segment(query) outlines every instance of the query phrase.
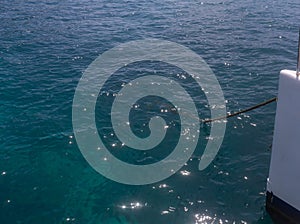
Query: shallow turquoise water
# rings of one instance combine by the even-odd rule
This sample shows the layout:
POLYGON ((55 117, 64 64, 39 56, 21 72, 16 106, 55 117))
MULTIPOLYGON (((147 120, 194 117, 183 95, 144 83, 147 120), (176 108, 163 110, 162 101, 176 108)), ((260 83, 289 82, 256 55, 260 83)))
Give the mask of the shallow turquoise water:
MULTIPOLYGON (((0 223, 137 223, 141 224, 166 223, 184 224, 199 223, 273 223, 264 210, 266 180, 268 173, 276 104, 270 105, 228 120, 226 133, 221 149, 212 164, 204 171, 198 171, 198 157, 202 154, 210 128, 206 126, 201 126, 200 142, 191 161, 178 172, 166 180, 147 186, 127 186, 108 180, 93 170, 82 156, 74 138, 72 124, 72 102, 76 87, 83 72, 93 60, 105 51, 127 41, 148 38, 164 39, 184 45, 202 56, 218 78, 226 99, 228 111, 237 111, 277 95, 278 75, 281 69, 294 69, 296 64, 296 53, 300 4, 297 0, 284 1, 222 1, 218 0, 204 1, 91 1, 14 1, 2 0, 0 6, 0 123, 1 127, 0 140, 0 223)), ((178 71, 167 68, 159 64, 135 64, 131 68, 117 71, 124 81, 140 71, 177 74, 178 71)), ((181 81, 192 93, 203 117, 209 116, 204 95, 197 86, 181 81)), ((177 139, 170 138, 162 150, 163 155, 177 139)), ((141 127, 137 124, 135 133, 141 136, 141 127)), ((120 80, 111 81, 112 86, 120 80)), ((133 158, 125 155, 124 160, 133 158)), ((160 159, 159 153, 154 159, 160 159)), ((104 119, 98 122, 108 122, 104 119)))

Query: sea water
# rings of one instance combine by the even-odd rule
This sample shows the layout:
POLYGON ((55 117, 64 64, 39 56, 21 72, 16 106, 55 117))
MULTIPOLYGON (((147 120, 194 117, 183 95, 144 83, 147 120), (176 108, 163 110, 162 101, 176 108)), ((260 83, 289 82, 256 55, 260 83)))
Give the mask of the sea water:
MULTIPOLYGON (((190 160, 177 172, 168 178, 152 184, 132 186, 119 183, 106 178, 94 170, 82 155, 75 138, 72 123, 72 104, 77 85, 87 67, 100 55, 112 48, 127 42, 152 38, 174 42, 190 49, 202 57, 210 67, 220 83, 228 112, 235 112, 276 96, 277 92, 279 70, 284 69, 295 69, 296 59, 300 3, 295 0, 284 1, 274 0, 259 1, 225 0, 165 0, 74 1, 42 0, 38 1, 12 0, 0 0, 0 7, 0 210, 0 224, 27 223, 65 223, 144 224, 257 223, 272 224, 271 220, 265 210, 265 194, 271 151, 276 103, 228 119, 224 140, 215 159, 206 169, 198 171, 199 160, 208 141, 211 124, 200 125, 199 143, 190 160)), ((182 70, 159 62, 148 61, 124 65, 102 90, 104 97, 99 93, 96 113, 97 127, 104 143, 110 146, 113 154, 123 160, 138 165, 153 163, 166 157, 177 143, 180 127, 178 114, 165 111, 173 107, 169 101, 159 98, 150 98, 136 103, 143 109, 134 111, 128 117, 133 122, 132 131, 141 138, 150 135, 148 127, 137 122, 149 118, 144 116, 148 108, 152 108, 148 113, 154 116, 156 111, 169 113, 159 114, 166 119, 174 119, 174 129, 158 150, 146 158, 134 151, 125 153, 115 150, 113 131, 110 126, 110 108, 119 86, 132 80, 135 76, 152 74, 173 76, 193 97, 201 119, 209 117, 210 113, 204 90, 191 81, 182 70)))

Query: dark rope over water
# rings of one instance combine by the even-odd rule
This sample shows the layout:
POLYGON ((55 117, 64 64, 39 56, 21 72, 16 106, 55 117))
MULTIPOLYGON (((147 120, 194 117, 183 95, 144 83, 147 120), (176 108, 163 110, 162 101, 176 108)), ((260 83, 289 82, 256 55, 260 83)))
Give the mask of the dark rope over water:
POLYGON ((201 121, 204 123, 208 123, 220 120, 229 118, 235 116, 239 115, 239 114, 247 112, 258 108, 269 104, 275 101, 277 101, 277 97, 273 97, 275 98, 272 98, 268 100, 251 107, 234 113, 230 114, 229 114, 226 116, 216 118, 212 119, 205 119, 201 121))

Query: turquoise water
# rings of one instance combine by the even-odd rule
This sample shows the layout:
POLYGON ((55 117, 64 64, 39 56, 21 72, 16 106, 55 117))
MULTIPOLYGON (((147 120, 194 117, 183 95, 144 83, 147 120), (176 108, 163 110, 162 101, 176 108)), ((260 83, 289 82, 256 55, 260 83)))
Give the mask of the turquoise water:
MULTIPOLYGON (((169 178, 156 184, 141 186, 130 186, 117 183, 105 178, 92 169, 81 154, 74 137, 72 125, 72 102, 76 87, 82 74, 89 64, 105 51, 127 41, 151 38, 169 40, 185 46, 202 56, 218 78, 226 99, 228 111, 237 111, 277 95, 278 75, 281 69, 295 69, 297 40, 300 17, 298 0, 280 1, 241 1, 214 0, 200 1, 155 0, 99 1, 27 1, 1 0, 0 5, 0 143, 0 223, 104 223, 143 224, 164 223, 184 224, 217 223, 251 223, 268 224, 272 223, 264 208, 266 184, 270 159, 273 128, 276 104, 270 105, 228 120, 226 134, 218 155, 210 166, 202 172, 198 170, 198 157, 202 155, 211 126, 201 126, 200 142, 191 160, 178 172, 169 178)), ((117 71, 123 81, 140 72, 148 73, 179 74, 183 72, 157 63, 141 63, 117 71)), ((188 88, 203 118, 210 116, 204 93, 199 88, 182 80, 182 85, 188 88)), ((176 133, 165 142, 162 152, 152 156, 152 162, 170 152, 169 146, 176 144, 176 133)), ((133 163, 141 160, 140 155, 135 157, 116 155, 133 163)), ((134 132, 143 138, 142 127, 136 124, 134 132)), ((112 78, 109 89, 121 80, 112 78)), ((105 116, 98 124, 108 122, 105 116)), ((138 111, 131 118, 141 117, 138 111)))

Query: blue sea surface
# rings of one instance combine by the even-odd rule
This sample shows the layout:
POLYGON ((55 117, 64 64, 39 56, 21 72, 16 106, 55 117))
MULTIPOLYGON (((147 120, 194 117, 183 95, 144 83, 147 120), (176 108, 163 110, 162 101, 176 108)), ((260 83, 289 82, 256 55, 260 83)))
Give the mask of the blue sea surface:
MULTIPOLYGON (((271 219, 264 209, 266 185, 270 161, 276 105, 275 103, 229 119, 223 143, 217 156, 207 169, 199 172, 198 165, 209 136, 210 125, 201 125, 198 145, 192 158, 176 173, 167 179, 157 183, 140 186, 125 185, 110 180, 97 173, 85 160, 76 142, 72 124, 72 106, 74 93, 84 71, 99 55, 112 48, 126 42, 148 38, 167 40, 183 45, 200 55, 214 72, 223 91, 228 112, 234 112, 254 105, 277 95, 279 70, 296 68, 298 31, 300 19, 300 2, 296 0, 262 0, 188 0, 184 1, 172 0, 159 1, 155 0, 85 0, 79 1, 59 0, 0 0, 0 8, 0 224, 72 223, 85 224, 155 224, 249 223, 272 224, 271 219)), ((120 69, 103 90, 107 92, 107 97, 98 96, 99 102, 102 98, 100 114, 109 113, 115 86, 127 82, 140 74, 151 74, 174 75, 189 92, 198 108, 201 119, 209 117, 210 113, 205 95, 199 86, 182 79, 184 71, 158 62, 139 62, 120 69)), ((165 157, 177 143, 179 134, 174 129, 174 135, 169 135, 160 149, 161 153, 154 152, 148 161, 144 161, 140 154, 134 152, 123 155, 118 151, 113 155, 132 163, 152 163, 165 157)), ((110 123, 110 116, 97 116, 99 133, 107 144, 112 143, 110 123)), ((133 111, 129 118, 134 122, 133 130, 136 135, 142 137, 149 135, 149 129, 135 121, 146 119, 142 111, 133 111)), ((171 102, 149 97, 147 102, 137 102, 145 109, 150 101, 159 102, 150 114, 171 102)), ((170 117, 181 121, 176 114, 170 117)))

